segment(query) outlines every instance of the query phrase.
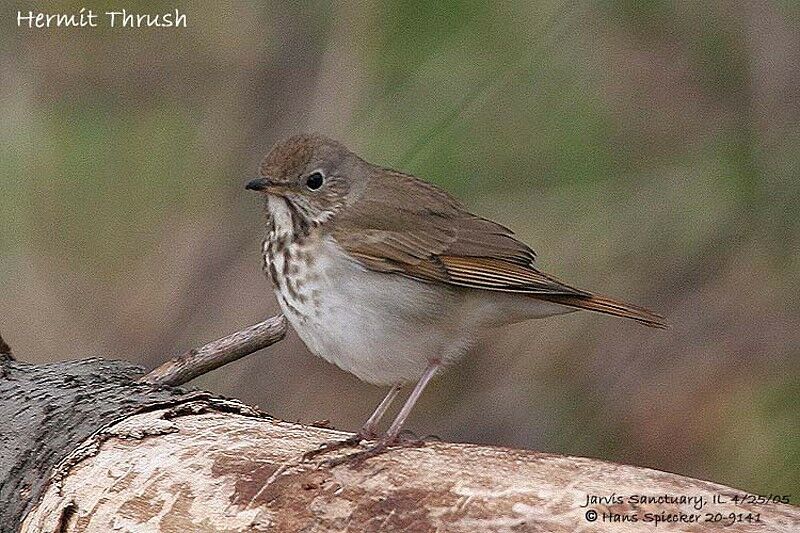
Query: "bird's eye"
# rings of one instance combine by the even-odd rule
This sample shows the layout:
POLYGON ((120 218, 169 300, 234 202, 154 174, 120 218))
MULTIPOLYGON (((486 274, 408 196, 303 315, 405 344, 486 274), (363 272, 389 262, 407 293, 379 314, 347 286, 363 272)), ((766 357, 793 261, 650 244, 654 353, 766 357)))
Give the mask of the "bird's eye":
POLYGON ((317 171, 309 175, 306 180, 306 184, 308 188, 312 190, 316 190, 320 188, 323 184, 324 178, 321 172, 317 171))

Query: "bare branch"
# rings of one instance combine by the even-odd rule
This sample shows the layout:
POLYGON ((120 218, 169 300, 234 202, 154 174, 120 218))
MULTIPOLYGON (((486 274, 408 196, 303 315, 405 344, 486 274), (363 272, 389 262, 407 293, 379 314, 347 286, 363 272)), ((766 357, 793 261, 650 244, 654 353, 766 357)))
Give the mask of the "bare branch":
POLYGON ((140 381, 154 384, 176 386, 186 383, 197 377, 273 344, 283 339, 287 329, 286 321, 283 315, 279 314, 264 321, 232 334, 207 344, 198 349, 192 349, 159 366, 141 378, 140 381))

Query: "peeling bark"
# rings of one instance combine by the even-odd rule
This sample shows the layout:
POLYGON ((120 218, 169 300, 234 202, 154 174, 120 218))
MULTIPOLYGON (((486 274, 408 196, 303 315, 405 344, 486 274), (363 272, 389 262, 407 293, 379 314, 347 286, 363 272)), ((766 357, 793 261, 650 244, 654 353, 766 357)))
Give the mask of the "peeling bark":
POLYGON ((0 531, 16 531, 22 518, 38 499, 49 483, 54 467, 99 429, 140 411, 179 403, 200 397, 208 397, 208 393, 192 392, 176 388, 158 387, 134 383, 143 373, 143 369, 128 363, 97 359, 91 359, 44 365, 34 365, 0 358, 0 531))
MULTIPOLYGON (((782 504, 754 505, 713 504, 714 496, 729 498, 742 491, 673 474, 590 459, 464 444, 436 443, 393 449, 358 466, 347 464, 331 468, 302 460, 302 454, 327 440, 348 437, 347 433, 277 421, 238 402, 193 392, 152 389, 153 398, 120 408, 113 395, 150 394, 144 384, 131 385, 111 377, 94 408, 102 413, 83 426, 74 416, 67 423, 95 429, 78 440, 58 441, 63 452, 48 469, 29 473, 41 476, 40 494, 7 491, 5 472, 0 472, 4 497, 31 503, 20 516, 22 532, 195 531, 476 531, 480 532, 543 531, 653 531, 654 523, 613 523, 587 520, 586 512, 633 514, 759 513, 760 523, 735 523, 729 531, 800 531, 800 508, 782 504), (698 512, 690 502, 634 504, 628 502, 585 505, 587 495, 609 496, 612 492, 626 497, 634 494, 704 497, 706 506, 698 512), (106 411, 109 404, 116 412, 113 416, 106 411)), ((656 531, 702 531, 723 529, 721 523, 660 523, 656 531)), ((119 364, 95 360, 65 364, 82 375, 87 369, 119 364)), ((34 368, 21 369, 16 362, 8 373, 19 380, 36 373, 34 368)), ((0 410, 7 403, 8 379, 0 380, 0 410)), ((102 373, 86 381, 96 388, 104 379, 102 373)), ((0 509, 3 519, 13 515, 0 509)), ((29 465, 19 458, 15 464, 29 465)))

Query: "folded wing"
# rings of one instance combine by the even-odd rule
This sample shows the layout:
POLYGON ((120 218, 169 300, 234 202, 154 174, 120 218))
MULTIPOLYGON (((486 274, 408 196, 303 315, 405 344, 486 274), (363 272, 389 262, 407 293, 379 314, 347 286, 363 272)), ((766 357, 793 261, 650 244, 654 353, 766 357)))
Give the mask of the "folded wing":
POLYGON ((393 172, 381 172, 380 177, 369 183, 370 190, 351 206, 337 221, 333 233, 336 240, 346 251, 370 269, 401 274, 423 281, 480 289, 527 293, 584 295, 588 293, 568 286, 534 268, 535 252, 515 238, 513 232, 504 226, 469 213, 459 202, 437 187, 407 175, 393 172))
POLYGON ((333 230, 333 237, 345 250, 365 267, 375 271, 395 273, 425 282, 476 289, 525 294, 564 305, 632 319, 651 327, 666 327, 663 318, 645 309, 592 294, 565 284, 535 268, 535 252, 515 238, 513 232, 504 226, 469 213, 458 201, 439 188, 410 176, 390 171, 384 171, 367 185, 368 194, 364 194, 339 217, 333 230))

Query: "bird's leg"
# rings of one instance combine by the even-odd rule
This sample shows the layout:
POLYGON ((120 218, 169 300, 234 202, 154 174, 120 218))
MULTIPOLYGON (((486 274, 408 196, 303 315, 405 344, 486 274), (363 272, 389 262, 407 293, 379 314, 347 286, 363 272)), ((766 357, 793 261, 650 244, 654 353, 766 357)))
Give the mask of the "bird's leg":
POLYGON ((379 423, 391 405, 402 388, 402 385, 398 384, 393 386, 357 434, 363 440, 375 439, 376 435, 376 431, 379 423))
POLYGON ((387 446, 394 443, 411 411, 430 381, 439 369, 441 365, 440 360, 433 360, 428 366, 395 419, 387 431, 378 443, 387 446))
POLYGON ((388 393, 362 427, 355 435, 342 440, 325 442, 316 449, 305 453, 303 459, 309 459, 319 455, 343 448, 356 446, 363 440, 375 438, 377 426, 385 414, 402 388, 402 385, 398 384, 390 389, 388 393))
POLYGON ((378 442, 366 450, 352 454, 343 457, 339 457, 326 461, 327 466, 335 466, 347 462, 354 461, 358 462, 381 453, 389 446, 397 442, 397 438, 402 428, 405 421, 429 382, 441 366, 441 361, 435 360, 430 362, 428 366, 404 405, 387 431, 378 442))

